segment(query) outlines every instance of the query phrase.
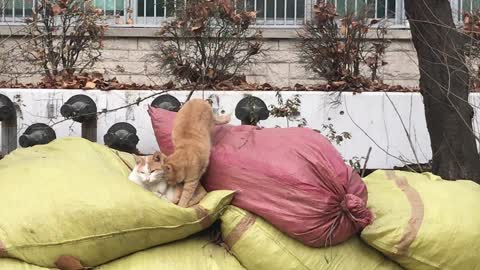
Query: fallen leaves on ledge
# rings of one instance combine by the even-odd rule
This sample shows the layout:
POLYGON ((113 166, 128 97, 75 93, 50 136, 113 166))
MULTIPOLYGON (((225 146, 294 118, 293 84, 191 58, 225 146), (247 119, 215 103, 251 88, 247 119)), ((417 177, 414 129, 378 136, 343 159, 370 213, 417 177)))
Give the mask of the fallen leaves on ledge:
POLYGON ((60 75, 53 78, 45 78, 38 83, 34 84, 30 83, 26 83, 0 82, 0 88, 26 88, 30 89, 34 88, 45 89, 75 89, 92 90, 94 89, 107 91, 110 90, 157 90, 174 89, 175 85, 172 81, 164 85, 151 85, 131 83, 121 83, 115 78, 107 79, 100 73, 95 72, 93 73, 84 73, 77 75, 70 75, 68 76, 60 75))
MULTIPOLYGON (((419 92, 418 87, 406 87, 399 85, 390 85, 379 82, 373 82, 361 77, 354 77, 344 78, 343 80, 306 86, 298 83, 291 87, 280 87, 267 83, 259 84, 247 82, 245 76, 239 76, 213 84, 185 84, 175 83, 171 81, 162 85, 152 85, 132 83, 124 83, 120 82, 115 78, 106 79, 101 73, 96 72, 92 73, 84 73, 72 76, 58 76, 52 79, 46 78, 37 84, 25 83, 0 82, 0 88, 26 88, 30 89, 34 88, 45 89, 73 89, 94 90, 94 89, 106 91, 113 90, 207 90, 230 91, 315 91, 348 92, 358 93, 367 92, 419 92)), ((480 89, 475 89, 471 92, 480 92, 480 89)))

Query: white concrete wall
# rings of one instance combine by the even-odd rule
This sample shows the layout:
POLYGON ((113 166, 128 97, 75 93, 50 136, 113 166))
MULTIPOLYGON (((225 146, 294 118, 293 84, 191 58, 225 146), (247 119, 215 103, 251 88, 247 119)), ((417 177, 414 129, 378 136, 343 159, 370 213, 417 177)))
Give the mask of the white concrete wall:
MULTIPOLYGON (((342 93, 340 105, 331 105, 337 94, 325 92, 282 92, 282 96, 286 99, 298 93, 302 101, 301 114, 307 121, 309 127, 321 130, 323 124, 332 123, 337 132, 351 132, 352 139, 344 142, 338 149, 346 159, 365 156, 369 147, 373 148, 367 168, 390 168, 396 165, 402 165, 403 161, 415 163, 417 157, 419 162, 427 162, 431 157, 430 143, 426 126, 422 98, 419 93, 364 93, 360 94, 342 93), (412 138, 413 150, 408 140, 407 134, 412 138)), ((13 89, 0 89, 0 93, 9 96, 20 108, 18 115, 18 137, 22 134, 29 125, 39 122, 51 125, 64 119, 59 112, 62 104, 70 97, 77 94, 85 94, 93 98, 97 105, 98 111, 114 109, 135 102, 136 98, 152 95, 153 91, 104 91, 13 89), (48 115, 48 106, 53 106, 54 115, 48 115)), ((140 141, 138 147, 141 152, 150 153, 158 148, 154 136, 149 116, 146 111, 153 98, 149 98, 138 106, 134 105, 128 108, 100 115, 98 121, 98 142, 103 144, 103 136, 111 125, 117 122, 128 122, 136 127, 140 141)), ((214 91, 220 98, 220 105, 227 112, 233 112, 237 102, 248 92, 230 91, 214 91)), ((73 136, 80 136, 80 124, 69 120, 53 126, 58 137, 73 136)), ((288 122, 285 118, 270 118, 259 123, 262 127, 289 126, 296 126, 296 123, 288 122)), ((274 92, 249 92, 247 93, 262 98, 268 105, 277 104, 274 92)), ((480 94, 471 94, 471 100, 475 109, 475 127, 480 120, 479 114, 480 94)), ((174 91, 169 92, 183 102, 189 93, 186 91, 174 91)), ((206 98, 213 92, 209 91, 197 91, 193 97, 206 98)), ((232 124, 239 125, 240 121, 233 116, 232 124)))

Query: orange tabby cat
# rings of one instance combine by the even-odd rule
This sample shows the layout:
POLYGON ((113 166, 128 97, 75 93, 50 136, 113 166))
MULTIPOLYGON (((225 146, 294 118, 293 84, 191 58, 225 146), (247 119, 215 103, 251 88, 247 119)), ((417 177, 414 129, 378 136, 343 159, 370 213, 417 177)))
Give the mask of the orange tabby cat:
POLYGON ((192 99, 184 104, 176 115, 172 132, 172 141, 175 148, 174 153, 166 158, 164 164, 164 174, 167 180, 172 185, 184 182, 183 190, 178 205, 184 207, 188 207, 194 204, 192 198, 199 185, 199 181, 201 177, 205 172, 208 166, 210 155, 212 140, 213 128, 215 124, 227 124, 230 120, 230 115, 220 116, 215 116, 209 103, 200 99, 192 99))

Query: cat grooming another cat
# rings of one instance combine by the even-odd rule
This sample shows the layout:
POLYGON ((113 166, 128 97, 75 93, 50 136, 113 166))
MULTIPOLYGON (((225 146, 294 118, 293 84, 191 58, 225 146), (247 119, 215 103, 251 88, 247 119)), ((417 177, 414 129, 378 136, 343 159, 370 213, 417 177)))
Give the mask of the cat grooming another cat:
POLYGON ((193 99, 186 102, 177 113, 174 122, 172 133, 172 142, 174 146, 174 153, 165 158, 163 166, 164 177, 171 186, 184 183, 178 205, 182 207, 189 207, 195 204, 195 200, 192 200, 198 188, 204 190, 200 183, 200 179, 207 169, 213 140, 213 129, 215 125, 227 124, 230 120, 230 115, 219 116, 214 114, 210 105, 207 101, 200 99, 193 99))
MULTIPOLYGON (((149 191, 153 192, 156 196, 172 203, 177 204, 183 189, 182 184, 169 185, 164 177, 164 172, 162 167, 165 157, 167 157, 158 151, 151 155, 144 156, 134 155, 136 163, 129 176, 129 180, 135 183, 149 191)), ((206 191, 201 186, 197 191, 192 199, 192 203, 196 204, 206 195, 206 191)))
POLYGON ((129 180, 130 180, 139 185, 152 192, 157 196, 173 203, 178 203, 181 192, 180 186, 176 185, 170 186, 163 178, 163 172, 162 165, 165 157, 159 152, 155 152, 153 155, 141 156, 134 155, 136 164, 129 176, 129 180))

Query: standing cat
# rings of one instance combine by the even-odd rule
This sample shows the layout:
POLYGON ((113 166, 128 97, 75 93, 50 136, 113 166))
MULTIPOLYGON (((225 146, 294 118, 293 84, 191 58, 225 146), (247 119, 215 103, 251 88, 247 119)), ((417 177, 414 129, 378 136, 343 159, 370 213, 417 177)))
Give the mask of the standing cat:
POLYGON ((212 141, 213 128, 215 124, 227 124, 230 120, 230 115, 216 116, 213 113, 212 108, 208 102, 200 99, 192 99, 184 104, 177 114, 174 123, 172 133, 172 141, 175 148, 174 153, 166 158, 164 164, 164 176, 171 185, 184 183, 183 191, 180 198, 178 205, 182 207, 188 207, 194 204, 192 199, 197 189, 201 177, 207 169, 210 156, 212 141))

